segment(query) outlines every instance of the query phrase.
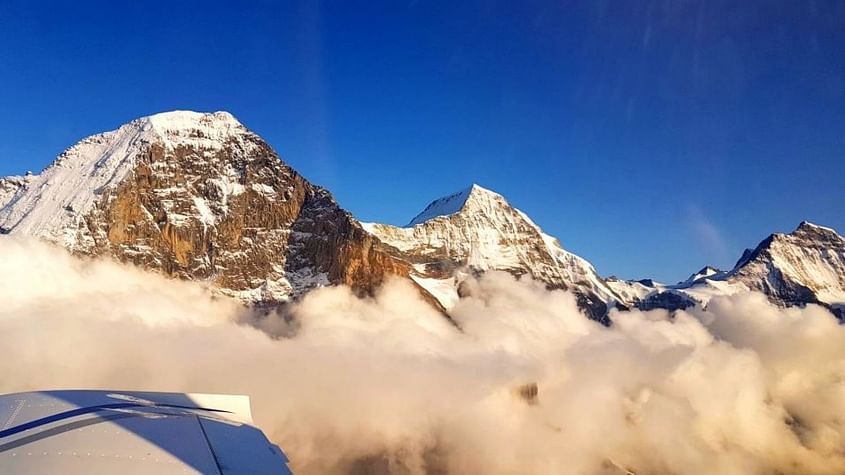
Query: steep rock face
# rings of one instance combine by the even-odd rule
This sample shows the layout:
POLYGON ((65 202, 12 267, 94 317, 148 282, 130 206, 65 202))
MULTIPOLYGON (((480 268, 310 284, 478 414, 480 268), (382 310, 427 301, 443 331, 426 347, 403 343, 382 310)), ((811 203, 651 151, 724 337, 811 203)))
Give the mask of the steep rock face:
POLYGON ((600 319, 606 315, 608 302, 620 300, 600 277, 589 262, 563 249, 556 239, 546 234, 526 215, 512 206, 500 195, 476 185, 465 190, 434 201, 404 228, 381 224, 364 224, 367 230, 382 241, 398 250, 408 260, 413 263, 418 273, 417 281, 440 299, 445 308, 454 300, 460 286, 460 278, 454 280, 455 271, 470 273, 498 270, 506 271, 516 275, 527 274, 553 288, 569 289, 575 293, 580 305, 595 318, 600 319))
POLYGON ((794 232, 787 234, 773 234, 763 241, 752 251, 745 253, 731 272, 723 278, 727 280, 740 282, 749 288, 763 292, 773 301, 784 306, 808 303, 820 303, 835 306, 845 304, 845 239, 832 229, 806 222, 802 222, 794 232))
POLYGON ((0 184, 5 205, 0 211, 0 225, 7 234, 33 235, 54 241, 81 255, 105 255, 184 279, 209 281, 223 293, 250 303, 281 302, 317 286, 344 283, 367 292, 391 274, 407 276, 411 266, 381 250, 378 243, 322 189, 312 185, 284 163, 266 143, 227 113, 172 112, 136 120, 115 131, 87 138, 61 155, 57 161, 38 176, 7 180, 0 184))
POLYGON ((338 207, 331 195, 325 189, 320 188, 308 195, 297 219, 291 226, 290 255, 285 271, 299 280, 314 273, 314 263, 318 263, 316 270, 326 276, 326 280, 333 284, 342 284, 369 291, 381 284, 389 275, 408 277, 413 273, 412 265, 395 254, 394 250, 385 245, 365 231, 359 222, 347 212, 338 207))

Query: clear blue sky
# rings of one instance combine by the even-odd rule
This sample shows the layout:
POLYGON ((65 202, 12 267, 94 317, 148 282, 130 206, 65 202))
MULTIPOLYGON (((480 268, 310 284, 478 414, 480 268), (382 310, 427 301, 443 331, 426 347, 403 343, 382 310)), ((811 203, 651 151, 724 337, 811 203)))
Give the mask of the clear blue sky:
POLYGON ((729 268, 743 251, 774 231, 792 230, 803 219, 845 230, 845 1, 718 0, 490 2, 463 1, 259 2, 0 2, 0 176, 40 170, 65 148, 87 135, 112 129, 136 117, 172 109, 227 110, 264 137, 305 177, 332 190, 341 204, 362 219, 404 224, 432 199, 475 182, 504 194, 571 250, 591 260, 601 274, 678 281, 707 263, 729 268))

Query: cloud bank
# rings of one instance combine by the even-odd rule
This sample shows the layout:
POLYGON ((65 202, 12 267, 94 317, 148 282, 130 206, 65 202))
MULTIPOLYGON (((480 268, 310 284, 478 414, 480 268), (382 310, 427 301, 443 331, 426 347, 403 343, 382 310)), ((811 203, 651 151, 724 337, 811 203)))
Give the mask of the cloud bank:
POLYGON ((630 472, 641 474, 836 474, 845 472, 845 329, 823 308, 781 309, 771 306, 762 295, 748 294, 713 299, 707 310, 680 311, 673 319, 664 311, 614 313, 609 329, 584 318, 570 294, 496 272, 473 281, 452 315, 464 331, 457 330, 419 298, 413 288, 400 281, 387 283, 375 297, 361 299, 343 287, 315 290, 285 314, 258 317, 196 284, 173 281, 108 261, 78 259, 45 245, 0 238, 0 341, 6 356, 0 362, 0 392, 74 388, 236 393, 252 395, 257 424, 288 453, 297 474, 350 473, 418 474, 610 474, 630 472))

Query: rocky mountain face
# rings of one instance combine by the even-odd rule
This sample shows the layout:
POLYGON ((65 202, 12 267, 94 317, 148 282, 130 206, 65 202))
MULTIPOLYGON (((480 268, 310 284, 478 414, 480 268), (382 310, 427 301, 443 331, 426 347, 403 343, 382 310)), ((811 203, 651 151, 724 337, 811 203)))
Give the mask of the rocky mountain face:
POLYGON ((223 293, 251 304, 283 302, 316 286, 345 283, 363 291, 370 290, 390 274, 408 275, 410 265, 381 250, 383 246, 360 226, 354 218, 339 207, 327 191, 313 185, 280 160, 277 154, 262 140, 227 113, 172 112, 139 119, 114 131, 89 137, 67 150, 40 175, 7 178, 0 182, 0 233, 40 237, 61 244, 75 253, 94 256, 105 255, 179 278, 209 282, 223 293))
POLYGON ((495 269, 532 277, 551 287, 571 290, 588 316, 607 323, 607 308, 678 309, 705 304, 714 296, 749 290, 762 291, 779 305, 819 303, 841 314, 845 308, 845 240, 831 229, 804 223, 792 234, 775 234, 744 254, 733 270, 726 272, 707 267, 675 286, 644 280, 602 279, 590 263, 562 248, 558 240, 544 233, 533 221, 498 194, 476 185, 433 202, 404 227, 360 222, 339 206, 328 191, 312 184, 278 158, 269 145, 227 113, 169 112, 135 120, 116 130, 86 138, 63 153, 41 174, 0 178, 0 234, 37 237, 60 244, 75 254, 110 257, 179 278, 209 283, 221 293, 249 304, 273 305, 285 302, 319 286, 346 284, 362 293, 371 292, 390 275, 409 279, 428 301, 446 313, 470 288, 461 284, 467 276, 495 269))

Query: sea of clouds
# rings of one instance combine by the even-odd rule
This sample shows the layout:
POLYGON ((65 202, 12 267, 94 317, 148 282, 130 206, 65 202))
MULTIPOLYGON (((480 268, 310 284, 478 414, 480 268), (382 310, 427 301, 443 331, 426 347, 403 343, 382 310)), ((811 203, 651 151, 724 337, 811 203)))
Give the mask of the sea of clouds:
POLYGON ((316 290, 280 315, 258 316, 196 284, 175 281, 106 260, 79 259, 50 246, 0 237, 0 392, 69 388, 81 388, 250 394, 257 424, 288 453, 295 473, 476 474, 683 474, 845 474, 845 328, 823 307, 780 309, 753 293, 714 299, 707 308, 669 314, 664 311, 611 313, 612 327, 606 328, 582 316, 570 294, 501 273, 491 273, 469 283, 469 294, 451 313, 460 330, 422 300, 413 287, 402 281, 389 282, 372 298, 360 298, 344 287, 316 290), (517 389, 536 387, 536 398, 517 389))

